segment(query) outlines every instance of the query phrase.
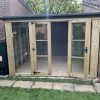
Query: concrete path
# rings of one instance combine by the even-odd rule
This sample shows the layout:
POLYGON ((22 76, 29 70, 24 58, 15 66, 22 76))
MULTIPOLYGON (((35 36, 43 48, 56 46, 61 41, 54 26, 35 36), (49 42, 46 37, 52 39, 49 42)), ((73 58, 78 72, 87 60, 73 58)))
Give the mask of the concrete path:
POLYGON ((96 92, 100 93, 100 83, 96 83, 94 86, 90 85, 83 85, 68 83, 62 83, 48 82, 39 82, 25 81, 20 81, 12 80, 14 81, 10 80, 0 80, 0 86, 11 87, 17 87, 22 88, 33 89, 37 88, 48 89, 58 90, 65 91, 71 91, 86 92, 95 92, 96 94, 96 92))

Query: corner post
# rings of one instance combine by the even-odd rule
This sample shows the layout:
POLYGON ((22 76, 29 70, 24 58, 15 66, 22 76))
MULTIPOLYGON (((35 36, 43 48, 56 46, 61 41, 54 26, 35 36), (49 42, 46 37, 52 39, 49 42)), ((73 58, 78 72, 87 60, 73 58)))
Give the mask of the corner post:
POLYGON ((9 72, 10 76, 15 76, 15 66, 14 53, 13 40, 12 31, 12 27, 11 22, 5 22, 6 36, 7 52, 8 56, 8 58, 9 72))

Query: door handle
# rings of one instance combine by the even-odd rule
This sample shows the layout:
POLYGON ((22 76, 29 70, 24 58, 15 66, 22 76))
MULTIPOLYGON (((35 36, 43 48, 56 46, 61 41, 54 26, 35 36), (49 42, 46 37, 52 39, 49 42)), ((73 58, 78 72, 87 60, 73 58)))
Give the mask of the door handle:
POLYGON ((88 49, 89 48, 85 47, 85 53, 88 53, 88 49))
POLYGON ((33 52, 35 49, 36 48, 32 48, 33 52))

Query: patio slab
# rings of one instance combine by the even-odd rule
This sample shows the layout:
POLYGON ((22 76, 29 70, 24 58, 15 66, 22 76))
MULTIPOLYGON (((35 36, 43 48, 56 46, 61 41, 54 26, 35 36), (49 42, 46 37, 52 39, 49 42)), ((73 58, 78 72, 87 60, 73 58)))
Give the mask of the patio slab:
POLYGON ((93 86, 89 85, 78 85, 74 84, 75 91, 84 92, 96 92, 93 86))
POLYGON ((56 79, 66 79, 66 77, 56 77, 56 79))
POLYGON ((11 87, 15 87, 26 88, 31 88, 33 84, 33 82, 29 81, 16 81, 14 85, 11 87))
POLYGON ((53 83, 51 82, 35 82, 32 88, 39 88, 48 89, 52 89, 52 87, 53 83))
POLYGON ((15 81, 16 80, 11 81, 13 80, 0 80, 0 86, 5 86, 9 87, 13 85, 15 81))
POLYGON ((100 93, 100 83, 95 83, 94 85, 96 90, 97 90, 98 93, 100 93))
POLYGON ((53 85, 53 89, 56 90, 65 90, 70 91, 74 91, 73 84, 71 83, 54 83, 53 85))

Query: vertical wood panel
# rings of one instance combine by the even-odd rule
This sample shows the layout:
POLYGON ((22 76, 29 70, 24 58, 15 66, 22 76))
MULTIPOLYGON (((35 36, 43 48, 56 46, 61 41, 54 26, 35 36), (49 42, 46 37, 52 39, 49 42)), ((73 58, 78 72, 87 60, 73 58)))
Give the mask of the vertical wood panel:
POLYGON ((68 23, 68 76, 71 76, 71 55, 72 51, 71 50, 71 46, 72 34, 72 24, 70 20, 68 23))
POLYGON ((52 73, 51 64, 52 63, 51 58, 51 23, 46 24, 49 26, 47 26, 48 28, 47 27, 48 33, 48 71, 50 75, 52 73))
POLYGON ((92 23, 92 35, 91 48, 91 57, 90 70, 90 74, 91 78, 96 78, 97 76, 97 71, 98 61, 98 57, 99 43, 99 36, 100 32, 99 34, 100 30, 99 27, 100 29, 100 21, 98 20, 93 20, 92 23))
POLYGON ((6 36, 7 49, 8 57, 9 68, 9 72, 10 76, 14 76, 15 74, 15 65, 14 52, 13 41, 12 30, 12 26, 10 22, 5 22, 6 36))
POLYGON ((33 55, 34 59, 34 70, 35 72, 38 68, 37 63, 37 51, 36 44, 37 46, 36 41, 36 33, 35 24, 36 23, 32 24, 32 32, 33 36, 32 39, 33 43, 33 47, 35 50, 33 51, 34 57, 33 55))
POLYGON ((30 21, 29 24, 29 35, 30 47, 30 56, 31 68, 31 72, 33 76, 35 74, 33 72, 35 71, 34 66, 34 56, 32 48, 33 48, 33 36, 32 25, 30 21))
POLYGON ((84 77, 85 79, 88 78, 89 70, 90 56, 90 40, 91 26, 91 20, 87 19, 89 20, 86 20, 86 28, 85 41, 85 49, 87 46, 88 50, 86 54, 85 52, 84 63, 84 77))

